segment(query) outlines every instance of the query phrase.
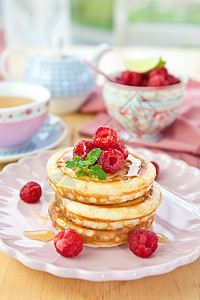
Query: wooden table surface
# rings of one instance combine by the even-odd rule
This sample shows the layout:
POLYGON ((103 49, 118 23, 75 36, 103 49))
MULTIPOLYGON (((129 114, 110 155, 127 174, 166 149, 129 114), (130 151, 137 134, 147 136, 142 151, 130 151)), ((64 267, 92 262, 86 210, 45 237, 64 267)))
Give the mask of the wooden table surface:
MULTIPOLYGON (((55 299, 60 300, 78 300, 85 299, 89 300, 100 299, 104 300, 111 299, 117 300, 120 299, 142 299, 154 300, 161 299, 173 299, 177 300, 190 299, 195 300, 200 299, 200 259, 188 265, 179 268, 169 273, 162 275, 149 277, 133 281, 109 282, 92 282, 74 279, 65 279, 54 276, 47 273, 30 269, 14 259, 0 252, 0 299, 3 300, 47 300, 55 299)), ((162 49, 162 53, 165 53, 165 57, 169 59, 171 65, 175 64, 177 67, 177 61, 179 58, 181 70, 188 71, 188 74, 194 78, 200 79, 200 53, 196 50, 174 49, 162 49), (181 64, 184 60, 184 56, 187 61, 191 56, 191 62, 186 61, 185 69, 181 64)), ((60 116, 67 124, 69 131, 67 136, 63 142, 58 146, 74 145, 83 137, 78 134, 78 129, 88 121, 93 119, 95 115, 89 114, 81 114, 77 113, 75 114, 60 116)), ((150 50, 151 54, 158 53, 158 49, 150 50)), ((0 170, 5 166, 0 163, 0 170)), ((106 65, 107 61, 105 58, 104 64, 106 65)))

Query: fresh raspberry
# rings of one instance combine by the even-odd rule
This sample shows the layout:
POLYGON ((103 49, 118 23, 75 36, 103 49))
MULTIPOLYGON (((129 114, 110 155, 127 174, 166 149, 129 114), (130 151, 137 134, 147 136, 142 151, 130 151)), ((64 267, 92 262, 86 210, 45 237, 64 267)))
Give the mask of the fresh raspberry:
POLYGON ((128 239, 128 242, 130 250, 136 255, 141 257, 146 258, 150 256, 154 253, 158 246, 158 238, 156 234, 154 232, 143 229, 137 229, 131 233, 128 239))
POLYGON ((114 149, 110 149, 108 150, 102 151, 101 154, 98 159, 99 165, 101 165, 104 172, 110 173, 114 173, 120 171, 124 163, 124 155, 118 150, 114 149))
POLYGON ((20 196, 21 200, 22 200, 27 203, 33 203, 37 202, 40 198, 42 194, 42 190, 40 185, 38 183, 34 182, 29 182, 23 186, 20 191, 20 196))
POLYGON ((129 154, 129 152, 127 148, 124 144, 124 143, 121 139, 117 139, 117 141, 115 145, 114 144, 113 148, 118 150, 124 155, 124 159, 128 159, 127 158, 129 154))
POLYGON ((89 140, 82 140, 74 147, 73 152, 73 156, 78 156, 84 158, 82 159, 86 159, 88 153, 96 147, 93 141, 89 140))
POLYGON ((115 79, 116 83, 125 85, 125 80, 120 76, 122 75, 115 77, 115 79))
POLYGON ((149 78, 147 77, 149 76, 146 76, 143 74, 141 86, 147 86, 149 78))
POLYGON ((142 75, 140 73, 128 71, 125 71, 121 73, 121 79, 122 77, 121 81, 123 80, 124 83, 122 84, 133 86, 141 86, 142 84, 142 75))
POLYGON ((149 72, 148 74, 150 78, 155 76, 156 75, 160 75, 164 77, 165 78, 167 77, 168 73, 167 69, 164 67, 159 67, 149 72))
POLYGON ((134 86, 150 86, 154 87, 159 86, 163 86, 175 84, 180 83, 180 80, 174 76, 168 73, 167 69, 164 67, 159 67, 147 73, 143 74, 142 74, 135 72, 127 71, 121 72, 120 76, 115 77, 115 81, 120 84, 134 86))
POLYGON ((152 161, 150 162, 155 166, 156 172, 156 177, 155 178, 158 176, 159 172, 159 166, 156 162, 152 161))
POLYGON ((144 79, 142 82, 142 85, 140 86, 145 86, 143 87, 147 86, 148 82, 148 79, 144 79))
POLYGON ((168 74, 166 78, 168 81, 170 85, 171 85, 175 84, 180 83, 180 80, 174 76, 170 74, 168 74))
POLYGON ((126 85, 131 85, 132 83, 132 72, 129 71, 125 71, 121 73, 121 77, 123 78, 125 86, 126 85))
POLYGON ((147 86, 152 87, 167 86, 168 84, 168 82, 163 75, 155 75, 151 77, 150 77, 148 81, 147 86))
POLYGON ((56 249, 57 252, 61 255, 65 257, 73 257, 78 255, 83 249, 83 242, 80 236, 74 229, 68 228, 63 231, 60 231, 56 236, 54 240, 54 245, 56 249))
POLYGON ((93 142, 95 143, 96 147, 103 148, 105 147, 106 148, 112 147, 116 143, 117 139, 117 134, 115 130, 107 127, 99 127, 96 131, 93 137, 93 142))
POLYGON ((132 72, 132 85, 135 86, 141 86, 142 84, 142 75, 141 74, 136 72, 132 72))

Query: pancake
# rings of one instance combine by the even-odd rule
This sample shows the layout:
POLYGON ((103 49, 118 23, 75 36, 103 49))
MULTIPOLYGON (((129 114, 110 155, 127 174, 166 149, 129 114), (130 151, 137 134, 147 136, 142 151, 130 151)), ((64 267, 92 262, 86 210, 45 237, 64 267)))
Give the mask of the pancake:
POLYGON ((115 229, 132 226, 139 224, 142 218, 151 214, 156 210, 159 205, 161 201, 161 194, 157 184, 155 182, 146 195, 133 200, 113 205, 104 205, 84 204, 62 198, 57 195, 53 196, 53 201, 56 201, 56 205, 60 210, 63 215, 67 217, 67 219, 73 222, 78 225, 89 228, 98 229, 115 229))
POLYGON ((107 179, 105 180, 98 180, 92 177, 87 176, 83 176, 80 178, 76 178, 75 171, 65 167, 65 161, 72 160, 72 147, 58 152, 49 158, 47 165, 47 178, 50 185, 56 193, 63 198, 83 203, 104 204, 114 204, 128 201, 144 195, 149 191, 156 175, 155 167, 145 158, 135 153, 131 152, 124 163, 124 165, 120 171, 114 174, 110 174, 106 173, 107 179))
POLYGON ((116 230, 105 230, 91 229, 78 225, 71 221, 65 216, 62 213, 59 207, 57 206, 56 201, 52 201, 49 207, 49 215, 51 220, 54 227, 59 230, 64 230, 67 228, 72 228, 76 230, 82 238, 84 245, 92 247, 110 247, 122 244, 128 242, 128 237, 132 231, 140 228, 147 229, 151 226, 154 218, 154 212, 145 218, 141 220, 139 224, 125 228, 120 228, 116 230))

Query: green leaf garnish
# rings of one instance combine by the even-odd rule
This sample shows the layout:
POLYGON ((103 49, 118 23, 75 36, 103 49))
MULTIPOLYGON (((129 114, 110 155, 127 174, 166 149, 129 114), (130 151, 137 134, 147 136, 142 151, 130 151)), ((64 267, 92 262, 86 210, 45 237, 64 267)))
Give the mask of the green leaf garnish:
POLYGON ((106 179, 106 175, 104 171, 103 171, 101 166, 99 165, 93 165, 95 166, 91 166, 91 168, 89 170, 89 174, 95 178, 100 180, 104 180, 106 179))
POLYGON ((83 169, 79 169, 76 173, 76 175, 79 179, 81 176, 88 176, 88 172, 83 169))
POLYGON ((75 169, 79 167, 79 162, 75 160, 76 161, 72 160, 74 161, 66 161, 65 163, 66 167, 71 169, 75 169))
POLYGON ((73 160, 78 161, 83 161, 83 158, 78 156, 74 156, 73 159, 73 160))
POLYGON ((89 175, 95 178, 95 179, 104 180, 106 179, 106 175, 101 166, 99 165, 94 165, 101 153, 101 149, 99 148, 95 148, 89 152, 86 158, 87 159, 84 159, 78 156, 74 156, 72 159, 72 161, 66 161, 65 164, 66 167, 71 169, 75 169, 78 168, 78 170, 76 171, 76 175, 79 179, 82 176, 89 176, 89 175))
POLYGON ((160 58, 160 60, 158 66, 158 67, 162 67, 165 66, 166 62, 167 61, 162 60, 161 56, 160 58))
POLYGON ((86 160, 89 161, 90 164, 92 165, 96 162, 99 157, 101 153, 101 149, 99 148, 95 148, 89 152, 87 156, 86 160))
POLYGON ((79 167, 83 167, 83 168, 88 166, 88 164, 89 166, 88 161, 84 160, 79 162, 79 167))

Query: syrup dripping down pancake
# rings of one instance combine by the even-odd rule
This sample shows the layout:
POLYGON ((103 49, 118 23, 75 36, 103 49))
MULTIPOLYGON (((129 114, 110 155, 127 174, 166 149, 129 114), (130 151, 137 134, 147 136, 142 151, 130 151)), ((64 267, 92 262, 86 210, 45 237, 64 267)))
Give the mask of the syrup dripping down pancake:
POLYGON ((161 194, 156 182, 148 193, 148 194, 137 199, 116 205, 91 205, 74 202, 73 211, 69 211, 67 206, 63 205, 64 199, 54 194, 52 195, 50 204, 49 205, 49 215, 53 225, 55 227, 59 230, 63 230, 69 227, 74 229, 79 233, 83 240, 84 244, 94 247, 108 247, 127 242, 129 234, 134 230, 140 228, 148 229, 153 221, 155 212, 161 201, 161 194))
POLYGON ((150 214, 147 219, 141 221, 139 224, 125 228, 120 228, 116 230, 104 230, 92 229, 80 226, 71 221, 67 219, 67 217, 62 214, 59 208, 54 201, 49 205, 49 213, 51 221, 53 226, 59 230, 64 230, 67 228, 72 228, 76 230, 82 238, 84 245, 92 247, 110 247, 122 244, 127 242, 129 236, 132 231, 140 228, 147 229, 151 226, 154 218, 154 213, 150 214))

